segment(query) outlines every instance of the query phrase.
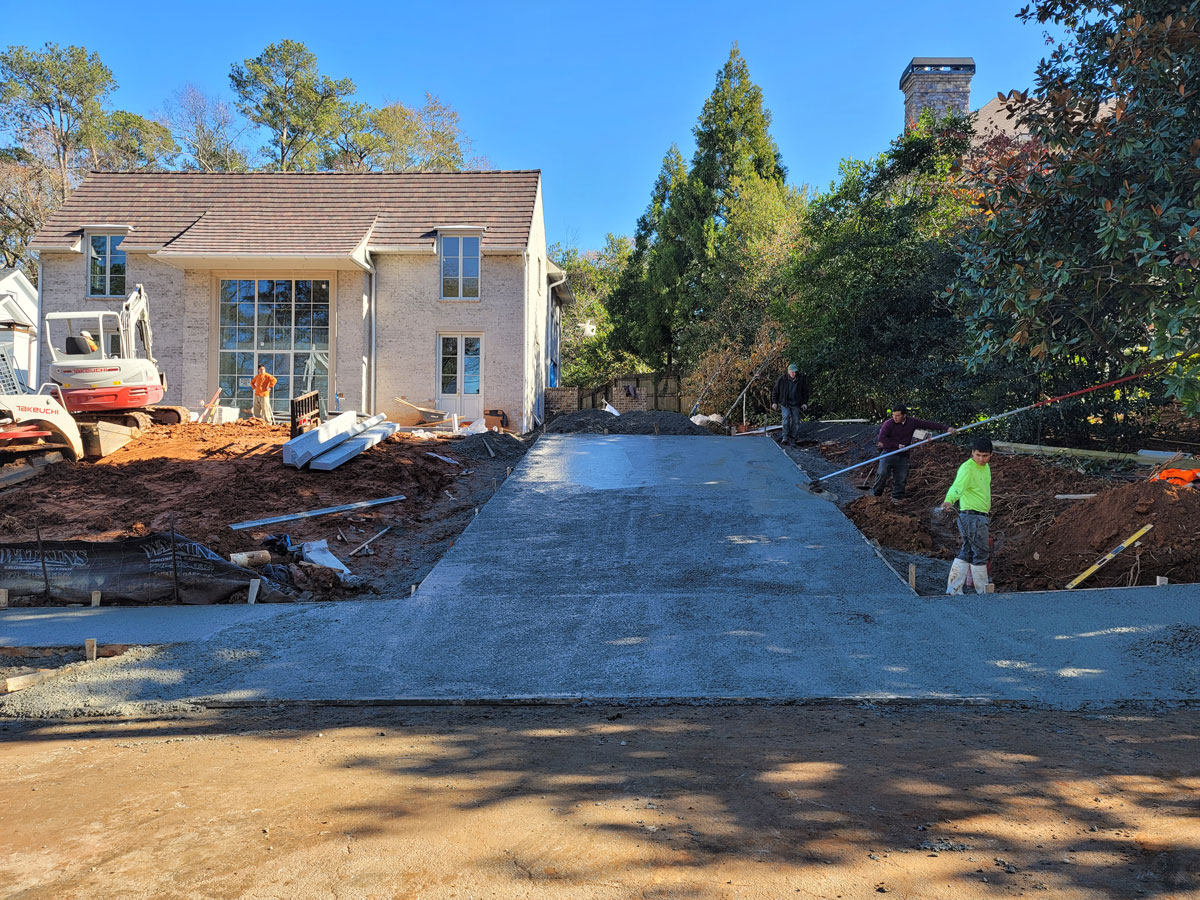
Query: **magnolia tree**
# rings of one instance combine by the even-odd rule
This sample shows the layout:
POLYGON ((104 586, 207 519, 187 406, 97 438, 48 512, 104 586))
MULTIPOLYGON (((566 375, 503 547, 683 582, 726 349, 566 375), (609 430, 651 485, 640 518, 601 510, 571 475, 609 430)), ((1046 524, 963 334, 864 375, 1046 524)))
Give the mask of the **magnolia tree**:
POLYGON ((1022 10, 1019 17, 1065 28, 1070 38, 1039 64, 1034 89, 1006 96, 1007 107, 1029 137, 1022 153, 1006 156, 974 173, 981 188, 979 224, 962 243, 962 263, 949 295, 965 314, 974 366, 1002 360, 1029 360, 1046 368, 1065 357, 1081 358, 1111 374, 1154 369, 1168 392, 1193 414, 1200 413, 1200 66, 1200 0, 1132 0, 1121 4, 1099 0, 1042 0, 1022 10))

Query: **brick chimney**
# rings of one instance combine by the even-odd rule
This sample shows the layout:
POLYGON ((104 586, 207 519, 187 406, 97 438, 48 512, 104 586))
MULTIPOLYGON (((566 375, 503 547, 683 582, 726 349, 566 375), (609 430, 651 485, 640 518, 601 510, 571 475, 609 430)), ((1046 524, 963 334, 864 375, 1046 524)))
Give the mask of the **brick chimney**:
POLYGON ((917 121, 923 109, 930 108, 939 118, 949 110, 964 116, 969 110, 970 94, 970 83, 975 71, 975 64, 973 58, 946 58, 916 57, 903 70, 899 85, 905 96, 905 128, 917 121))

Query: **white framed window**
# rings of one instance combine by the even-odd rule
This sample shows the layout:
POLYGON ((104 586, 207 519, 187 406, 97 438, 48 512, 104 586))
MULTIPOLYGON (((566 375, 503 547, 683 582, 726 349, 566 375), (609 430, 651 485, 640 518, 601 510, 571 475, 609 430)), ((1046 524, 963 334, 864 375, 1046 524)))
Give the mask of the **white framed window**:
POLYGON ((124 235, 106 234, 89 234, 88 239, 88 248, 87 297, 126 297, 126 254, 120 247, 124 235))
POLYGON ((441 240, 441 298, 476 300, 480 298, 480 238, 475 236, 442 235, 441 240))
POLYGON ((219 321, 218 381, 223 402, 250 410, 253 396, 250 381, 260 363, 279 380, 271 393, 274 414, 285 419, 289 416, 289 400, 314 389, 327 399, 329 388, 331 322, 330 280, 323 278, 307 279, 243 278, 219 280, 219 321))

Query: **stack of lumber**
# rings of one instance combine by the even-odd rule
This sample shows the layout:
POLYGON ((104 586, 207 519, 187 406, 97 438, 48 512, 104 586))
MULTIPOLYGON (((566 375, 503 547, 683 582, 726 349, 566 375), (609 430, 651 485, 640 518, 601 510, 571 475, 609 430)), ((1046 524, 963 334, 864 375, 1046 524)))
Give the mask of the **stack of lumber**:
POLYGON ((359 422, 356 412, 347 411, 313 430, 302 434, 284 444, 282 449, 284 463, 297 468, 308 467, 315 470, 330 471, 396 433, 398 426, 387 420, 385 415, 379 414, 359 422))

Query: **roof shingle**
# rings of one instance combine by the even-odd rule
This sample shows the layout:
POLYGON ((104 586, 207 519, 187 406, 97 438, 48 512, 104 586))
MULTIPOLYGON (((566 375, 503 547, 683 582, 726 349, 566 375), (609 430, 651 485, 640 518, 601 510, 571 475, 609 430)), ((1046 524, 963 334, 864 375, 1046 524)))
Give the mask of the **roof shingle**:
POLYGON ((35 235, 32 249, 48 249, 76 243, 86 225, 100 222, 129 225, 132 231, 125 241, 131 247, 192 255, 208 253, 350 253, 370 233, 370 246, 412 248, 431 245, 435 227, 449 223, 484 226, 483 248, 522 247, 528 242, 540 175, 538 170, 443 173, 295 174, 267 173, 233 174, 185 173, 91 173, 35 235))

